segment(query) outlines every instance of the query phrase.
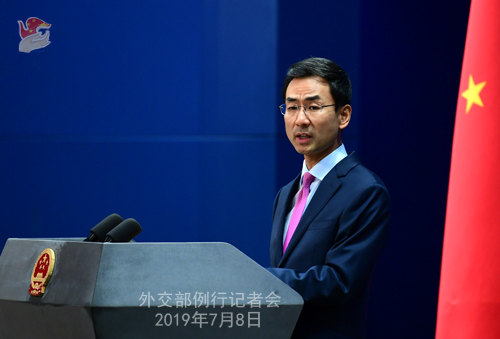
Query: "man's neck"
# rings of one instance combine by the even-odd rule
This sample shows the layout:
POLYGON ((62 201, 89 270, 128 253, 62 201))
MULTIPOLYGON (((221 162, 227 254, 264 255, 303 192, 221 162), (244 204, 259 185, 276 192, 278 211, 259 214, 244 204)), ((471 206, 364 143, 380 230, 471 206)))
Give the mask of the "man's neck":
POLYGON ((317 178, 321 180, 341 161, 348 156, 347 152, 344 145, 342 144, 335 150, 318 162, 312 169, 308 169, 304 160, 303 164, 302 173, 309 172, 317 178))
POLYGON ((317 164, 326 157, 332 153, 336 150, 342 145, 342 141, 338 139, 338 142, 336 142, 330 147, 323 152, 317 154, 309 155, 304 155, 304 159, 308 170, 310 170, 317 164))

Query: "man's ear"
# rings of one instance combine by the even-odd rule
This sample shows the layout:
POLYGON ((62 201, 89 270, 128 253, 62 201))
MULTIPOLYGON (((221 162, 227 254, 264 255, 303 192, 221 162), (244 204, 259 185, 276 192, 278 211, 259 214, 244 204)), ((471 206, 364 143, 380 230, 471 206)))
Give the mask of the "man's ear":
POLYGON ((340 129, 344 129, 349 123, 351 118, 352 108, 349 104, 348 104, 341 107, 338 112, 339 126, 340 129))

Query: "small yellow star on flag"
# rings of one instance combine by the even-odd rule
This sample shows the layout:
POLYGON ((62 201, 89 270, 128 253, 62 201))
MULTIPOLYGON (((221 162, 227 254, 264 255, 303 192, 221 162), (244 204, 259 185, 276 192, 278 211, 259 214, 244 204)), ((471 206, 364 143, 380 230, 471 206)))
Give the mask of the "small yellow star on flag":
POLYGON ((480 106, 480 107, 484 107, 483 103, 479 95, 479 94, 483 88, 486 84, 486 81, 483 82, 478 84, 475 84, 473 80, 472 75, 470 75, 469 78, 469 86, 467 90, 462 93, 462 96, 467 99, 467 102, 466 113, 470 113, 469 112, 473 104, 476 104, 480 106))

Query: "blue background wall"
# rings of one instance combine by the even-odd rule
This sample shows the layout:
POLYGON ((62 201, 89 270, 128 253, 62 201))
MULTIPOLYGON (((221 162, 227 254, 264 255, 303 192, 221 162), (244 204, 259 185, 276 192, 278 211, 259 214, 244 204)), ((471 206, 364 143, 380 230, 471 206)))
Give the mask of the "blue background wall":
POLYGON ((364 163, 385 181, 391 193, 394 207, 391 238, 379 261, 372 286, 369 316, 369 338, 434 338, 441 251, 453 127, 470 1, 337 1, 259 0, 250 2, 225 0, 149 1, 118 1, 74 3, 57 0, 42 2, 29 0, 0 4, 0 210, 0 244, 10 237, 53 237, 86 236, 90 228, 111 212, 138 219, 144 229, 137 241, 227 241, 264 266, 268 264, 268 248, 272 204, 276 191, 300 172, 301 158, 288 143, 279 109, 282 82, 289 65, 312 55, 333 59, 349 72, 354 86, 353 119, 343 138, 348 151, 356 150, 364 163), (51 24, 50 46, 27 54, 19 52, 18 20, 24 21, 33 15, 51 24))

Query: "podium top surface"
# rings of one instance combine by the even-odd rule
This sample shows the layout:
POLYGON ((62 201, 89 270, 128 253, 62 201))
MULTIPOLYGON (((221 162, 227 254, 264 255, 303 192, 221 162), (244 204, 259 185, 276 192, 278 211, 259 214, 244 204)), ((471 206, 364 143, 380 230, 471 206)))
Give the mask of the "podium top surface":
POLYGON ((213 300, 215 306, 234 300, 235 296, 259 295, 264 303, 267 296, 277 296, 281 305, 302 305, 303 301, 300 295, 233 246, 226 243, 98 243, 82 242, 83 238, 54 239, 13 239, 8 240, 0 257, 0 286, 0 300, 7 300, 45 304, 86 306, 91 307, 138 307, 144 296, 154 296, 150 301, 152 306, 161 306, 168 295, 173 303, 177 295, 216 295, 220 297, 213 300), (52 276, 42 297, 34 297, 29 295, 28 291, 33 268, 40 253, 47 248, 51 248, 55 254, 55 263, 52 276))

